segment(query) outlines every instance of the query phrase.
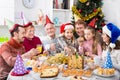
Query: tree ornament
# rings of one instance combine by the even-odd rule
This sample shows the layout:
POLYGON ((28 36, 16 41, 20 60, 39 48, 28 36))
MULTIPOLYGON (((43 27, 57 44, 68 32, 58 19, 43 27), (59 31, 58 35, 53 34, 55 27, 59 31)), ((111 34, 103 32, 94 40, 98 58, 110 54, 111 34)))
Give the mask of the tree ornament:
POLYGON ((96 12, 98 10, 95 9, 92 11, 96 12))
POLYGON ((78 0, 82 3, 84 3, 88 1, 89 0, 78 0))
POLYGON ((83 11, 80 9, 79 12, 80 13, 83 11))
POLYGON ((90 4, 90 2, 88 2, 87 1, 86 6, 89 6, 90 4))

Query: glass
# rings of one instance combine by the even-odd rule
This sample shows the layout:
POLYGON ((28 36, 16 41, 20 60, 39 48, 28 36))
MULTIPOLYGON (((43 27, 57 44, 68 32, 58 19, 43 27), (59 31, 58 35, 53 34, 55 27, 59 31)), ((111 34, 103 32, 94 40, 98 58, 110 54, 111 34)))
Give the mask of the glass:
POLYGON ((37 45, 37 48, 36 48, 41 54, 42 50, 42 45, 37 45))

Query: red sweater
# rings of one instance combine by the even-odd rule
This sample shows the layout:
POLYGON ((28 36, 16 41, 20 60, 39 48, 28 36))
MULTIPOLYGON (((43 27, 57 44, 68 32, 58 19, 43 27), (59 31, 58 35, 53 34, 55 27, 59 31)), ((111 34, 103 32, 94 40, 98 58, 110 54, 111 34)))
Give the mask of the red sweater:
MULTIPOLYGON (((42 44, 41 40, 37 37, 35 35, 32 40, 30 40, 26 38, 24 39, 24 43, 23 44, 25 48, 26 52, 33 48, 36 48, 38 44, 42 44)), ((43 48, 42 51, 43 53, 43 48)))

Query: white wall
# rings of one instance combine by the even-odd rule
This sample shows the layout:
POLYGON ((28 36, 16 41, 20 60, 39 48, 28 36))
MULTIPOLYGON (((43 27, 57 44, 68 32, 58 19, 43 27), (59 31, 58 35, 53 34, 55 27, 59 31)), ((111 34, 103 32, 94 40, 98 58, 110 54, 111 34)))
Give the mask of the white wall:
POLYGON ((0 0, 0 25, 4 25, 4 18, 7 18, 11 20, 12 21, 14 21, 14 0, 0 0))
POLYGON ((105 16, 105 18, 107 21, 107 23, 111 22, 118 26, 120 29, 120 7, 119 9, 120 5, 120 0, 103 0, 103 5, 102 9, 105 16))
POLYGON ((23 6, 22 0, 15 0, 15 10, 16 18, 16 22, 21 21, 19 20, 20 14, 22 11, 24 13, 26 18, 30 21, 36 21, 37 19, 39 9, 41 9, 45 15, 47 14, 50 18, 52 21, 52 3, 53 5, 52 0, 35 0, 35 4, 34 8, 30 9, 27 8, 23 6), (19 5, 19 6, 18 7, 18 5, 19 5))

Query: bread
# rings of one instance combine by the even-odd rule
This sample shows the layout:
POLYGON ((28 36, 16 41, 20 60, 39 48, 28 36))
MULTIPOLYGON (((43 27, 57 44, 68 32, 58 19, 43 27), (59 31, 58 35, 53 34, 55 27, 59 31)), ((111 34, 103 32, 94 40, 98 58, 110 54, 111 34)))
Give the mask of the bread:
POLYGON ((43 69, 40 75, 41 78, 47 78, 54 77, 58 75, 59 71, 57 67, 53 67, 49 68, 43 69))

